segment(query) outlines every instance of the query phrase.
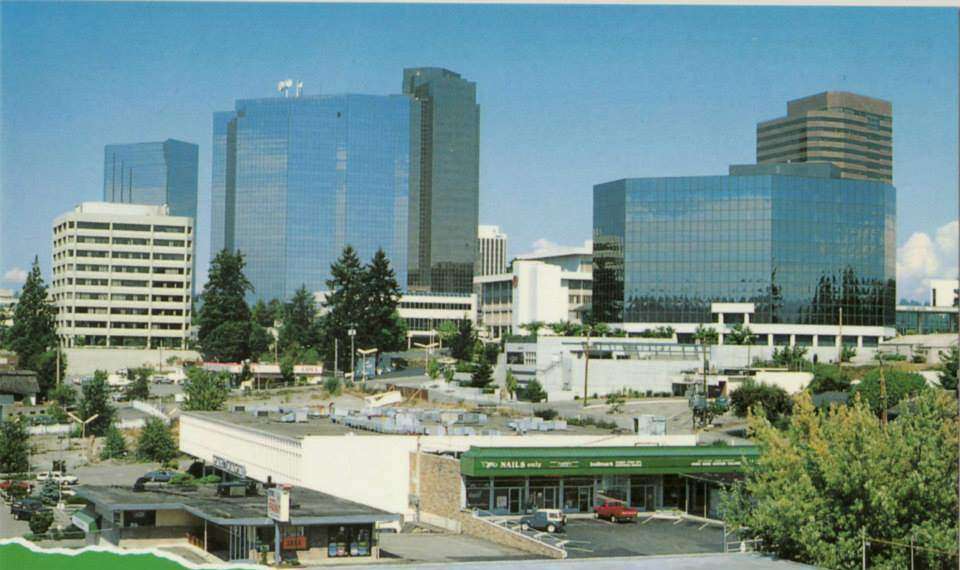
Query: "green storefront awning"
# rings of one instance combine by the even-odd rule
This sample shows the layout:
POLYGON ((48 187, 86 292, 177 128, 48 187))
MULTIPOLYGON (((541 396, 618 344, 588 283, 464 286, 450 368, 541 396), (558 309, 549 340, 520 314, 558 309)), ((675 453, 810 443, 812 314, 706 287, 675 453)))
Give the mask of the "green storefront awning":
POLYGON ((76 526, 82 530, 89 533, 98 531, 95 517, 82 510, 74 513, 71 518, 71 522, 76 526))
POLYGON ((757 446, 664 446, 660 447, 578 447, 534 448, 472 447, 460 457, 461 474, 474 477, 507 476, 626 474, 681 474, 742 472, 744 463, 760 455, 757 446))

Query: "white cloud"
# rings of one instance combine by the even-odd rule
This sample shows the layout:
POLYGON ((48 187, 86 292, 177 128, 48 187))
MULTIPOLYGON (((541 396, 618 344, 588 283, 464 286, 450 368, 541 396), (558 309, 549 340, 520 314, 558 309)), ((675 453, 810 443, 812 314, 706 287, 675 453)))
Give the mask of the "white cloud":
POLYGON ((19 285, 25 283, 28 275, 27 271, 19 267, 15 266, 5 272, 2 280, 5 282, 19 285))
POLYGON ((534 253, 539 254, 543 252, 556 249, 560 246, 556 243, 549 240, 545 238, 541 238, 534 241, 531 246, 534 253))
POLYGON ((960 222, 955 220, 938 228, 933 237, 923 232, 914 232, 897 251, 897 266, 898 298, 905 298, 920 301, 929 301, 929 283, 931 279, 956 278, 957 274, 958 244, 960 229, 960 222))

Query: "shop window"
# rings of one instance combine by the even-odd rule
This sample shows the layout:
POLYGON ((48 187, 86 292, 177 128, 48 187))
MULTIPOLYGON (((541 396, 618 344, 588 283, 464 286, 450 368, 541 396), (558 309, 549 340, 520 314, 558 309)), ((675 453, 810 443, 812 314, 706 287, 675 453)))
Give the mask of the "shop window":
POLYGON ((152 527, 156 526, 156 511, 138 510, 133 510, 131 511, 125 511, 123 519, 123 527, 152 527))
POLYGON ((371 555, 373 544, 371 526, 339 526, 330 528, 328 543, 328 557, 332 558, 349 557, 365 557, 371 555))

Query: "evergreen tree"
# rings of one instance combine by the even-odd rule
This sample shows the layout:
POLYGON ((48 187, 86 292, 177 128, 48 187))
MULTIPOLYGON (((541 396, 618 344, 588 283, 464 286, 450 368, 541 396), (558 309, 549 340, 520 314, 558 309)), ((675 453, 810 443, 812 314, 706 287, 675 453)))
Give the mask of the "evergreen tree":
POLYGON ((242 254, 238 251, 234 253, 224 249, 212 260, 208 281, 203 293, 203 306, 200 313, 198 338, 204 358, 208 360, 228 362, 240 362, 250 356, 249 339, 251 332, 251 316, 244 296, 254 288, 243 273, 245 262, 242 254))
POLYGON ((124 457, 127 453, 126 442, 121 432, 115 425, 111 425, 106 434, 106 440, 100 456, 104 460, 124 457))
POLYGON ((23 473, 30 471, 30 454, 29 437, 23 422, 19 419, 15 421, 11 420, 0 422, 0 472, 7 473, 23 473))
POLYGON ((78 417, 83 421, 95 415, 99 416, 86 426, 86 434, 100 436, 104 435, 114 419, 115 409, 110 402, 109 387, 107 383, 107 372, 100 370, 96 370, 93 380, 82 385, 82 395, 78 408, 78 417))
POLYGON ((534 379, 528 383, 524 391, 525 398, 530 401, 535 403, 545 401, 548 396, 546 392, 538 381, 534 379))
POLYGON ((481 359, 479 364, 476 367, 472 375, 471 382, 471 386, 477 388, 486 388, 492 381, 492 368, 486 359, 481 359))
POLYGON ((57 345, 56 324, 56 308, 48 298, 47 289, 41 274, 37 257, 22 289, 14 313, 14 321, 7 334, 9 347, 18 354, 19 367, 37 372, 41 392, 44 396, 56 383, 56 349, 57 345))
POLYGON ((194 367, 187 370, 188 380, 183 384, 185 397, 184 409, 190 411, 214 411, 221 410, 229 393, 228 383, 225 375, 216 373, 198 368, 194 367))
POLYGON ((939 351, 940 368, 939 379, 941 387, 947 390, 956 391, 958 384, 958 360, 960 360, 960 350, 955 344, 947 352, 939 351))
MULTIPOLYGON (((351 246, 347 244, 338 260, 331 267, 331 279, 326 282, 328 295, 323 303, 328 312, 322 319, 322 327, 326 341, 323 347, 327 354, 327 361, 333 361, 334 353, 334 339, 339 342, 338 365, 340 370, 348 370, 351 359, 348 330, 352 328, 357 329, 363 317, 364 310, 363 285, 363 269, 355 251, 351 246)), ((362 340, 358 338, 355 342, 360 342, 362 347, 362 340)))
POLYGON ((379 349, 376 355, 375 368, 379 369, 381 353, 402 350, 406 342, 407 328, 403 320, 399 317, 398 308, 401 295, 401 290, 393 270, 383 249, 378 249, 370 263, 365 269, 363 277, 363 295, 366 300, 362 339, 379 349))
POLYGON ((283 322, 279 332, 279 349, 284 352, 292 351, 298 353, 302 350, 318 347, 320 339, 319 326, 317 322, 317 309, 313 294, 302 285, 295 293, 291 301, 285 306, 283 322))
POLYGON ((280 303, 276 299, 271 300, 271 305, 267 304, 261 299, 259 298, 251 310, 251 316, 253 320, 263 328, 269 328, 273 327, 277 316, 277 307, 271 306, 274 303, 280 303))
POLYGON ((473 358, 477 337, 471 321, 468 319, 464 319, 458 322, 458 335, 452 339, 450 343, 451 356, 459 360, 466 361, 471 361, 473 358))
POLYGON ((178 450, 168 426, 158 418, 151 417, 147 421, 138 439, 137 456, 141 459, 163 463, 173 459, 178 455, 178 450))
POLYGON ((44 504, 49 505, 54 505, 58 503, 61 497, 60 485, 56 481, 48 479, 43 484, 39 493, 39 497, 44 504))
POLYGON ((274 339, 268 330, 254 320, 251 325, 249 340, 249 349, 252 360, 259 361, 265 354, 269 356, 274 339))

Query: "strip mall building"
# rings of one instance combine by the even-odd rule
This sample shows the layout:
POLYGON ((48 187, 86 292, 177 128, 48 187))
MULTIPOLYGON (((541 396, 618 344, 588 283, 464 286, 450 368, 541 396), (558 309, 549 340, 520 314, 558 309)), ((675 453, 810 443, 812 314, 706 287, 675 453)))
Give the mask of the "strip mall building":
POLYGON ((700 516, 715 516, 719 505, 719 488, 742 472, 744 463, 757 455, 755 446, 697 445, 696 435, 613 435, 607 430, 572 426, 566 431, 517 434, 491 425, 476 435, 406 435, 378 433, 352 428, 324 417, 300 423, 281 422, 279 418, 239 412, 186 412, 180 418, 180 450, 212 466, 230 466, 229 471, 241 470, 249 478, 304 487, 396 514, 449 528, 461 526, 464 513, 507 515, 521 513, 532 507, 561 509, 569 513, 590 512, 599 497, 619 498, 645 511, 674 510, 700 516))

